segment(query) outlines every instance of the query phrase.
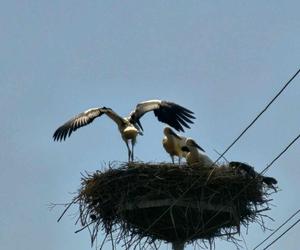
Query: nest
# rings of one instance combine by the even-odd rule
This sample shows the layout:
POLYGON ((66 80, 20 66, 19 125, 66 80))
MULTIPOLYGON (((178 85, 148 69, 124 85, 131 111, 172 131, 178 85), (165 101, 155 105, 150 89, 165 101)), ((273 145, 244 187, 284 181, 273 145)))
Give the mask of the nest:
POLYGON ((224 236, 228 239, 235 239, 234 235, 240 232, 241 225, 247 226, 251 222, 257 222, 265 229, 263 221, 263 211, 269 210, 268 198, 272 190, 276 191, 274 179, 270 177, 272 182, 267 182, 264 177, 240 167, 239 163, 233 163, 216 167, 205 168, 198 166, 177 165, 162 163, 152 164, 151 163, 134 163, 122 164, 118 168, 110 166, 105 172, 97 171, 92 174, 86 174, 82 179, 81 187, 78 194, 70 204, 79 204, 79 219, 83 228, 89 227, 92 243, 96 238, 99 230, 103 230, 107 236, 118 243, 123 240, 126 249, 140 242, 143 237, 149 245, 159 242, 183 242, 191 243, 199 240, 203 242, 208 240, 210 243, 216 237, 224 236))

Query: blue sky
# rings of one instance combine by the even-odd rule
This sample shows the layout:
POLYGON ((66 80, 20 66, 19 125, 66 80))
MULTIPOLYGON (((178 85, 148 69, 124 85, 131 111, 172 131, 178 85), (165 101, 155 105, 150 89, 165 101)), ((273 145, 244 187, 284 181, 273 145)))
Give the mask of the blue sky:
MULTIPOLYGON (((1 173, 0 178, 0 241, 3 249, 88 249, 90 245, 88 232, 75 233, 74 216, 67 216, 59 223, 55 222, 62 210, 58 208, 49 212, 48 206, 50 202, 65 202, 70 200, 80 184, 80 172, 100 170, 105 162, 127 160, 126 148, 113 122, 105 117, 74 133, 70 139, 63 143, 52 142, 52 134, 56 128, 74 115, 91 107, 106 106, 112 108, 121 115, 127 115, 138 102, 153 99, 162 99, 176 102, 195 111, 197 121, 185 135, 195 138, 214 160, 218 156, 213 150, 223 151, 278 91, 286 80, 298 70, 300 54, 300 33, 299 1, 126 1, 28 1, 3 0, 0 9, 0 110, 2 114, 0 140, 1 173)), ((226 155, 226 159, 247 162, 260 171, 299 133, 300 81, 299 76, 291 85, 235 146, 226 155)), ((274 206, 268 214, 276 220, 267 222, 268 227, 275 228, 299 208, 299 157, 300 143, 296 144, 268 171, 268 175, 276 177, 282 191, 272 196, 274 206)), ((170 161, 161 145, 163 124, 158 122, 152 114, 147 114, 142 121, 145 131, 144 137, 139 137, 135 152, 137 159, 145 161, 170 161)), ((299 224, 294 229, 277 243, 272 249, 299 249, 299 224)), ((255 225, 250 225, 248 233, 242 232, 247 245, 250 250, 268 235, 255 225)), ((216 249, 233 249, 233 245, 216 240, 216 249)), ((166 244, 160 249, 171 249, 166 244)), ((105 249, 111 249, 109 242, 105 249)))

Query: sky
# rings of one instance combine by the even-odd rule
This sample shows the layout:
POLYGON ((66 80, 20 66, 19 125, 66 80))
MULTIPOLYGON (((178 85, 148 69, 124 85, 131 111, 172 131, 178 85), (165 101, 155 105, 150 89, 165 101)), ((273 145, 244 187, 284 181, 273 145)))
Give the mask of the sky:
MULTIPOLYGON (((77 131, 64 143, 53 142, 52 135, 56 128, 75 115, 89 108, 107 106, 123 116, 128 115, 138 102, 154 99, 173 101, 194 111, 197 118, 195 124, 184 135, 194 138, 207 152, 212 159, 219 157, 214 150, 223 152, 299 68, 300 48, 300 30, 299 1, 177 1, 93 1, 63 1, 3 0, 0 9, 0 110, 1 114, 0 153, 1 164, 0 187, 0 238, 1 248, 10 250, 25 249, 66 250, 91 249, 88 231, 73 233, 79 229, 71 212, 60 221, 56 221, 64 208, 58 207, 49 211, 49 203, 62 203, 70 201, 80 186, 81 173, 85 171, 91 172, 104 167, 109 161, 127 161, 126 147, 114 123, 109 119, 104 117, 77 131)), ((276 101, 225 156, 229 160, 246 162, 260 171, 278 155, 281 151, 300 131, 300 77, 298 76, 276 101)), ((274 221, 266 220, 267 226, 274 229, 299 208, 300 142, 296 142, 266 173, 276 178, 281 191, 272 195, 272 210, 267 213, 274 221)), ((153 114, 149 113, 143 117, 144 136, 139 137, 135 152, 137 161, 171 161, 161 146, 163 124, 157 121, 153 114)), ((252 249, 271 232, 263 232, 256 224, 250 224, 247 231, 242 231, 244 249, 252 249)), ((270 248, 293 250, 299 248, 299 224, 270 248)), ((235 249, 233 245, 223 240, 216 240, 216 249, 235 249)), ((161 249, 170 249, 170 245, 162 244, 161 249)), ((105 249, 111 249, 111 245, 107 242, 105 249)), ((103 235, 99 235, 98 242, 103 239, 103 235)))

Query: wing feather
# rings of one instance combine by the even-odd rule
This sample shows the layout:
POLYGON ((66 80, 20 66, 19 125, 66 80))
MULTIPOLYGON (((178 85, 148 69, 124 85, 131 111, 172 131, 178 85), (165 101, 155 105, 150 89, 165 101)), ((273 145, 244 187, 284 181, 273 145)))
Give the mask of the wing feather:
POLYGON ((137 124, 142 128, 139 119, 146 113, 153 110, 155 115, 159 121, 167 124, 172 127, 178 131, 184 132, 184 128, 190 128, 188 123, 192 124, 194 122, 191 120, 196 118, 192 115, 195 114, 190 110, 175 103, 166 101, 156 100, 152 100, 148 101, 142 102, 138 104, 133 112, 131 112, 130 121, 137 124))
POLYGON ((105 113, 103 109, 101 108, 94 108, 87 110, 77 115, 65 123, 61 126, 54 132, 53 137, 54 141, 59 141, 64 140, 68 137, 75 131, 79 128, 83 126, 87 125, 92 122, 95 118, 99 117, 104 113, 105 113))
POLYGON ((188 121, 186 122, 184 117, 180 117, 182 116, 177 115, 177 118, 180 124, 182 124, 184 127, 189 128, 191 127, 187 124, 187 122, 194 123, 192 121, 188 121))

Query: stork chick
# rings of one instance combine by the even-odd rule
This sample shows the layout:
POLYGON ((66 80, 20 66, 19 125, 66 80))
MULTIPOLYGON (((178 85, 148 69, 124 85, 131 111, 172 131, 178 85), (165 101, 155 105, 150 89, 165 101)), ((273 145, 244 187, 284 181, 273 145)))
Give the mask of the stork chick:
POLYGON ((205 153, 205 152, 193 139, 189 138, 186 141, 186 145, 181 148, 183 150, 181 151, 187 152, 186 157, 187 164, 191 166, 196 164, 204 167, 208 167, 213 166, 213 162, 205 153))
POLYGON ((187 138, 182 136, 180 136, 173 131, 170 127, 165 127, 163 133, 164 131, 164 135, 165 135, 162 141, 163 146, 166 151, 170 156, 173 164, 174 164, 174 156, 177 156, 179 165, 180 165, 181 158, 186 156, 186 152, 181 149, 184 145, 185 146, 187 138))

